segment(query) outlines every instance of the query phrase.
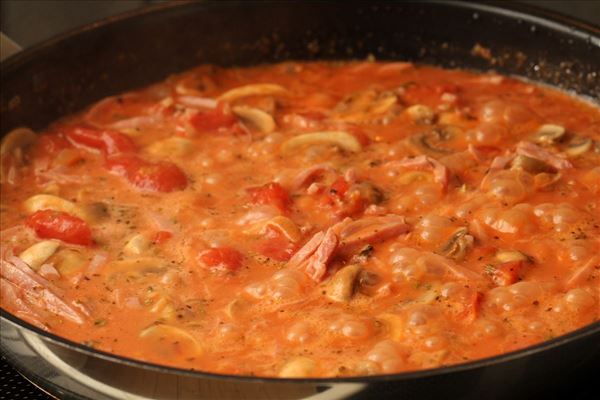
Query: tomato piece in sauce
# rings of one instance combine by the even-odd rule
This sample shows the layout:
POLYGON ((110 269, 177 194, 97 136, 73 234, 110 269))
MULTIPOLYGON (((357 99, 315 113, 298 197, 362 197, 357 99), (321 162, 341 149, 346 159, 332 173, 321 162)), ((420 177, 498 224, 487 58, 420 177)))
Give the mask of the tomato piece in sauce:
POLYGON ((519 276, 523 266, 523 261, 521 260, 507 262, 497 265, 491 270, 490 275, 495 283, 500 286, 507 286, 517 282, 520 278, 519 276))
POLYGON ((223 130, 234 127, 237 123, 237 118, 231 113, 226 111, 222 105, 220 105, 213 110, 207 111, 201 111, 193 115, 190 120, 191 125, 199 132, 223 130))
POLYGON ((171 232, 167 231, 158 231, 154 236, 152 242, 159 245, 164 243, 168 241, 173 235, 171 232))
POLYGON ((369 201, 363 197, 360 191, 356 190, 349 191, 350 187, 350 183, 345 180, 345 178, 340 176, 332 184, 322 201, 322 204, 326 206, 331 207, 333 212, 339 217, 346 217, 355 216, 363 212, 369 203, 369 201))
POLYGON ((68 139, 75 144, 99 150, 109 155, 120 153, 134 152, 137 148, 131 138, 117 131, 111 130, 99 130, 91 127, 81 126, 74 126, 66 129, 65 134, 68 139))
POLYGON ((265 256, 278 261, 288 261, 297 250, 297 245, 289 240, 280 229, 271 226, 267 226, 264 233, 259 242, 258 247, 258 252, 265 256))
POLYGON ((274 181, 263 186, 250 188, 246 189, 253 204, 271 205, 276 207, 284 213, 288 210, 290 199, 288 192, 279 184, 274 181))
POLYGON ((88 246, 92 244, 91 230, 86 222, 79 218, 66 213, 52 210, 40 210, 32 214, 26 221, 26 225, 33 229, 40 238, 49 239, 57 239, 68 243, 88 246))
POLYGON ((484 295, 478 291, 473 291, 468 297, 466 302, 464 305, 464 310, 461 315, 467 323, 472 322, 478 317, 484 295))
POLYGON ((205 250, 198 254, 197 259, 201 266, 209 270, 234 272, 241 269, 244 258, 242 254, 237 250, 227 247, 220 247, 218 248, 213 248, 205 250))
POLYGON ((111 157, 107 159, 106 166, 111 172, 125 177, 135 186, 143 190, 158 192, 170 192, 178 190, 184 190, 187 186, 187 176, 174 164, 166 161, 154 163, 149 162, 135 156, 127 155, 120 155, 111 157))

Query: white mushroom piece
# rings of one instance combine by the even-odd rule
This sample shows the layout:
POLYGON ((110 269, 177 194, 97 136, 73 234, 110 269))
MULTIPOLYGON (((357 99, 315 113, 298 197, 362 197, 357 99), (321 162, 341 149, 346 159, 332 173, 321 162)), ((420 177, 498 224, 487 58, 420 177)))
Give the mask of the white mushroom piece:
POLYGON ((330 280, 326 283, 325 288, 326 296, 337 302, 346 302, 350 301, 354 294, 357 282, 357 279, 362 269, 361 265, 353 264, 344 267, 336 272, 330 280))
POLYGON ((321 132, 308 133, 295 136, 282 143, 281 150, 283 154, 289 154, 302 148, 317 145, 334 145, 344 150, 355 153, 362 150, 362 146, 356 137, 344 131, 319 131, 321 132))
POLYGON ((12 155, 17 165, 21 165, 23 162, 23 149, 34 143, 37 137, 35 133, 30 129, 22 127, 13 130, 3 137, 0 146, 0 182, 4 183, 9 179, 8 175, 9 171, 5 171, 5 162, 6 158, 12 155))
POLYGON ((244 122, 261 132, 266 133, 270 133, 274 131, 276 126, 275 122, 272 116, 268 113, 260 109, 252 107, 244 106, 236 106, 232 108, 232 112, 244 122))
POLYGON ((50 210, 64 212, 78 217, 87 221, 88 215, 81 207, 70 201, 54 195, 46 194, 39 194, 29 197, 23 204, 24 209, 30 214, 42 210, 50 210))
POLYGON ((55 253, 60 245, 59 241, 49 240, 44 240, 33 245, 28 248, 19 254, 19 258, 32 268, 32 269, 37 270, 55 253))
POLYGON ((233 102, 244 97, 257 96, 280 95, 286 93, 286 89, 279 85, 275 84, 261 83, 263 84, 252 84, 234 88, 222 94, 217 100, 221 102, 233 102))

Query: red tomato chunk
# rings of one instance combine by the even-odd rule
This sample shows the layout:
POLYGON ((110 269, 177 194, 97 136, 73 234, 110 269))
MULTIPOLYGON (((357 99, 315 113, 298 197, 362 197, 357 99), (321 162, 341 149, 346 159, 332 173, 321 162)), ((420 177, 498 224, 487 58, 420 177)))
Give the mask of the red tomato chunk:
POLYGON ((105 166, 112 172, 125 177, 135 186, 143 190, 158 192, 169 192, 186 189, 187 184, 187 178, 183 172, 174 164, 169 162, 164 162, 152 163, 135 156, 127 156, 123 155, 109 158, 105 166))
POLYGON ((226 247, 221 247, 219 248, 213 248, 205 250, 198 255, 198 260, 201 266, 210 270, 235 272, 240 269, 244 258, 241 253, 234 249, 226 247))
POLYGON ((260 187, 247 188, 247 192, 249 193, 252 203, 266 205, 273 205, 283 212, 285 212, 288 208, 290 201, 289 195, 286 190, 282 188, 280 184, 272 182, 260 187))
POLYGON ((92 244, 91 232, 89 227, 86 222, 79 218, 66 213, 50 210, 42 210, 34 213, 27 219, 26 224, 33 229, 40 238, 61 240, 68 243, 88 246, 92 244))

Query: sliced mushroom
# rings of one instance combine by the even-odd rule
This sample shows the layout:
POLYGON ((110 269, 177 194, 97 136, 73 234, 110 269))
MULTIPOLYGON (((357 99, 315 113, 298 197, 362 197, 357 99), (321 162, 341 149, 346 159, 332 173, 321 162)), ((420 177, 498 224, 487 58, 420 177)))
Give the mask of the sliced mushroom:
POLYGON ((469 249, 473 247, 474 240, 473 236, 468 234, 468 229, 463 227, 454 232, 451 237, 448 241, 438 252, 438 254, 451 258, 455 260, 462 260, 465 256, 469 249))
POLYGON ((185 138, 174 136, 169 138, 157 141, 152 144, 145 149, 147 153, 151 154, 158 157, 167 157, 171 156, 180 157, 191 153, 194 148, 193 142, 185 138))
POLYGON ((159 314, 159 320, 162 322, 170 322, 176 320, 176 312, 175 308, 171 302, 165 296, 161 296, 157 299, 149 310, 149 311, 155 314, 159 314))
POLYGON ((72 249, 60 249, 54 256, 52 260, 55 267, 63 277, 64 276, 68 277, 73 276, 83 270, 87 263, 86 257, 80 252, 76 250, 72 249))
POLYGON ((163 324, 155 324, 141 331, 139 335, 141 339, 154 341, 160 348, 164 349, 167 344, 172 344, 178 351, 187 356, 197 356, 203 353, 202 347, 198 340, 188 332, 180 328, 174 326, 163 324))
POLYGON ((412 136, 410 140, 420 149, 425 151, 426 153, 431 152, 442 154, 451 154, 453 151, 440 146, 439 144, 449 140, 461 133, 460 128, 454 126, 447 125, 443 126, 440 126, 428 132, 412 136))
POLYGON ((31 129, 22 127, 13 130, 3 137, 0 146, 0 156, 4 157, 9 154, 22 149, 30 145, 35 142, 37 136, 31 129))
POLYGON ((566 131, 564 127, 559 125, 551 124, 543 124, 538 130, 535 136, 534 141, 539 144, 544 144, 549 145, 557 143, 564 137, 566 131))
POLYGON ((380 276, 375 273, 364 270, 359 272, 356 290, 364 295, 371 296, 375 294, 376 288, 381 279, 380 276))
POLYGON ((593 141, 589 138, 585 137, 576 137, 569 143, 565 150, 566 154, 571 157, 575 157, 584 154, 592 148, 593 141))
POLYGON ((388 332, 391 339, 397 341, 403 341, 406 329, 406 326, 404 320, 401 316, 396 314, 390 313, 385 313, 377 316, 377 320, 379 320, 383 322, 388 332))
POLYGON ((534 174, 545 172, 553 172, 555 171, 552 167, 540 160, 523 155, 517 155, 512 162, 511 169, 521 169, 527 172, 534 174))
POLYGON ((433 122, 435 115, 432 109, 427 106, 418 104, 407 107, 404 111, 415 123, 426 124, 433 122))
POLYGON ((32 269, 37 270, 43 264, 55 253, 59 246, 59 242, 52 240, 47 240, 36 243, 25 250, 21 253, 20 252, 19 258, 29 265, 32 269))
POLYGON ((110 216, 109 208, 107 204, 103 202, 92 202, 94 203, 87 204, 82 207, 84 212, 86 216, 86 220, 93 222, 100 222, 105 220, 109 218, 110 216))
POLYGON ((238 317, 247 309, 248 305, 247 301, 245 301, 239 298, 232 300, 225 308, 225 313, 232 319, 240 318, 238 317))
POLYGON ((272 116, 268 113, 260 109, 246 106, 237 106, 232 108, 233 113, 244 121, 248 123, 253 127, 264 133, 270 133, 274 131, 276 126, 275 122, 272 116))
POLYGON ((51 210, 63 212, 76 216, 83 219, 87 218, 85 211, 73 202, 64 199, 57 196, 46 194, 38 194, 27 199, 24 203, 25 210, 30 214, 41 210, 51 210))
POLYGON ((123 254, 130 256, 137 256, 141 255, 147 251, 151 247, 152 242, 146 235, 142 234, 136 234, 128 240, 123 249, 123 254))
POLYGON ((358 152, 362 150, 362 146, 355 136, 343 131, 323 131, 304 134, 293 137, 284 142, 281 146, 282 153, 287 154, 304 147, 316 145, 335 145, 345 150, 352 152, 358 152))
POLYGON ((8 175, 8 171, 5 171, 6 166, 4 161, 11 153, 18 165, 21 165, 23 161, 23 149, 35 142, 37 136, 33 131, 27 128, 17 128, 5 135, 0 144, 0 182, 4 183, 9 179, 8 175))
POLYGON ((519 251, 515 250, 501 250, 496 253, 495 257, 499 262, 504 263, 515 261, 525 261, 530 262, 532 258, 519 251))
POLYGON ((314 371, 316 367, 316 363, 312 359, 305 357, 300 356, 292 359, 287 362, 282 368, 279 373, 279 377, 286 378, 296 378, 307 377, 311 375, 314 371))
POLYGON ((218 101, 225 102, 231 102, 244 97, 255 96, 276 95, 286 93, 286 89, 279 85, 275 84, 251 84, 232 89, 222 94, 218 99, 218 101))
POLYGON ((354 294, 357 283, 357 279, 362 269, 361 265, 353 264, 344 267, 335 273, 329 282, 325 285, 326 289, 326 296, 335 301, 340 302, 349 302, 354 294))
POLYGON ((334 109, 334 117, 341 120, 358 123, 371 121, 375 119, 383 116, 396 104, 397 100, 396 95, 390 92, 379 92, 371 89, 352 94, 343 99, 334 109))

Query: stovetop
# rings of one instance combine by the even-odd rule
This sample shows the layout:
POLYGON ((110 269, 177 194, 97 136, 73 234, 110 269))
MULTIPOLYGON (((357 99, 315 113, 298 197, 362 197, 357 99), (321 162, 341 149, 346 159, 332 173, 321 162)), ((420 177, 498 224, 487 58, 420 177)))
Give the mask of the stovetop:
POLYGON ((53 399, 28 381, 11 366, 7 362, 3 356, 0 359, 0 400, 50 400, 53 399))

